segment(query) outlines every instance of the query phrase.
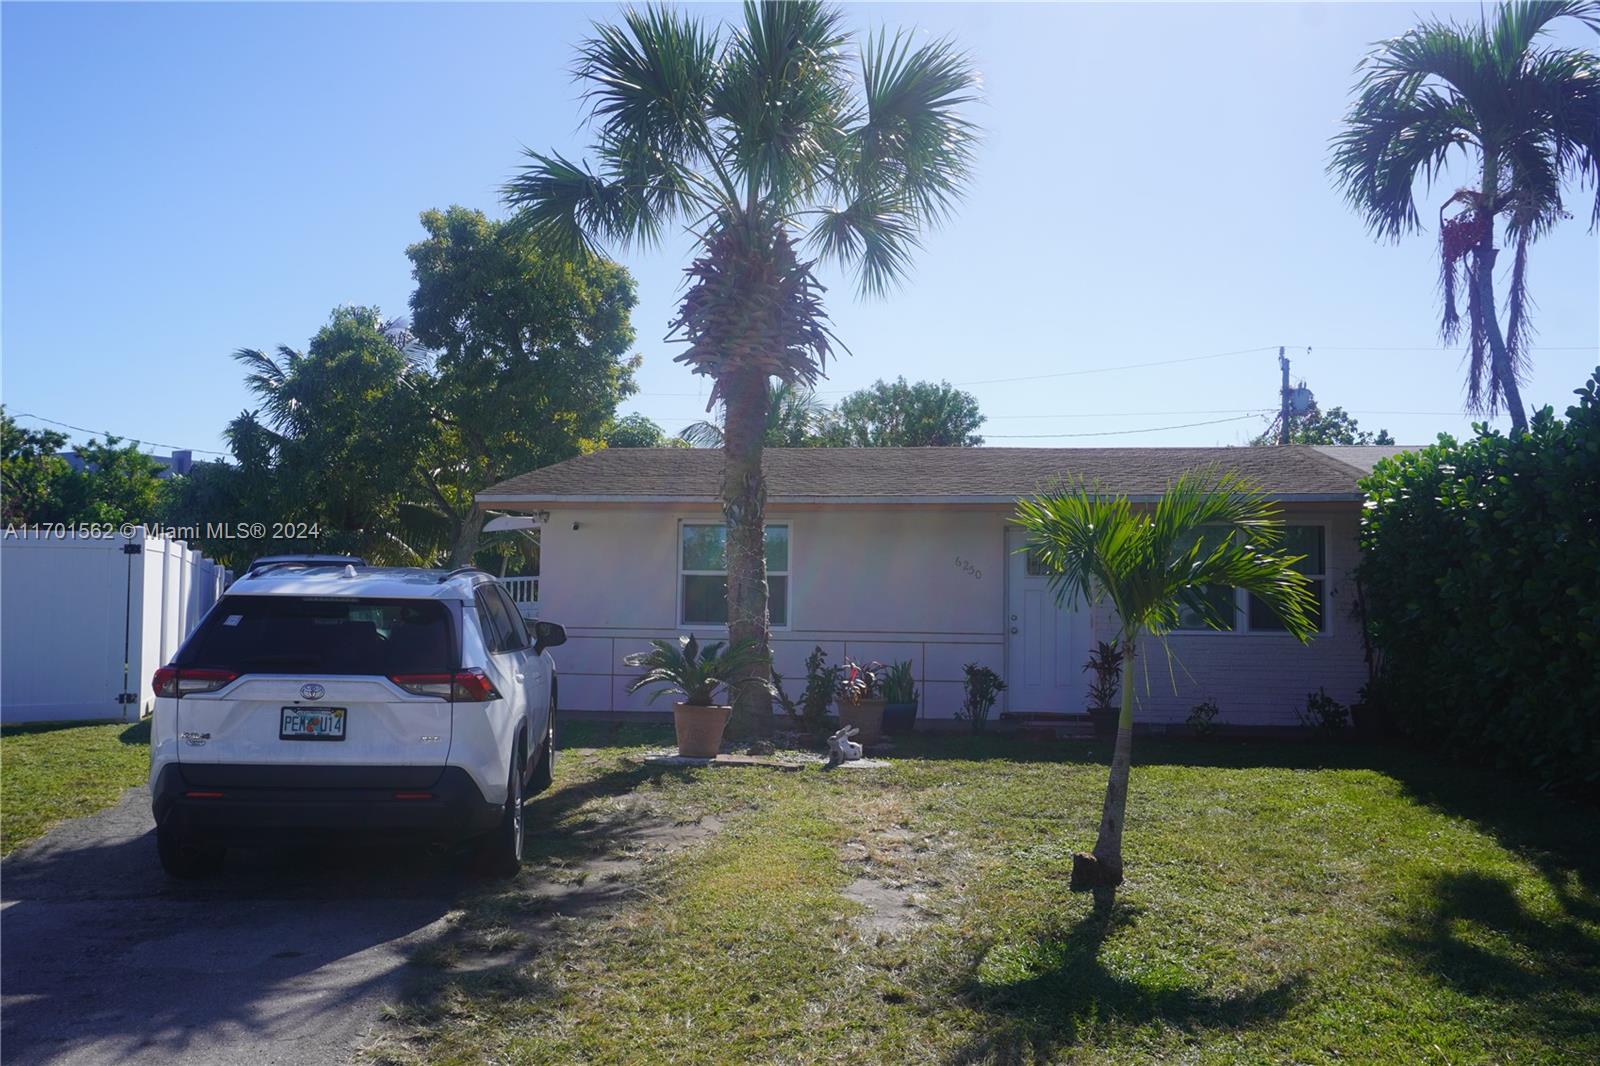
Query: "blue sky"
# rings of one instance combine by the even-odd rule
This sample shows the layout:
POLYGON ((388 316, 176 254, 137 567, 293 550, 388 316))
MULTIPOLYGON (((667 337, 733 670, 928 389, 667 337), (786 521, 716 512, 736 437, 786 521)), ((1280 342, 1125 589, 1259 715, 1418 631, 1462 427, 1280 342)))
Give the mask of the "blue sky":
MULTIPOLYGON (((970 197, 954 222, 929 237, 908 286, 887 300, 859 301, 846 278, 830 277, 829 310, 850 350, 822 387, 831 398, 885 375, 952 380, 980 397, 991 444, 1205 444, 1242 442, 1263 425, 1257 417, 1157 432, 1148 429, 1242 416, 1275 405, 1279 343, 1325 407, 1338 403, 1409 443, 1466 430, 1459 353, 1438 348, 1434 234, 1378 245, 1332 189, 1322 167, 1359 58, 1372 41, 1404 31, 1420 12, 1475 17, 1478 5, 854 6, 848 17, 862 29, 901 24, 959 40, 984 72, 985 99, 973 115, 987 131, 970 197)), ((614 15, 613 5, 11 5, 3 7, 3 397, 8 409, 177 446, 220 449, 225 421, 252 404, 229 352, 238 347, 302 346, 338 303, 366 303, 401 314, 412 287, 404 248, 419 237, 418 212, 457 203, 499 214, 497 188, 518 163, 521 144, 581 154, 585 139, 569 62, 590 21, 614 15)), ((1573 195, 1575 218, 1535 248, 1530 269, 1539 330, 1527 400, 1562 408, 1600 358, 1600 252, 1583 195, 1573 195)), ((675 363, 664 340, 688 248, 677 240, 656 251, 618 255, 637 278, 641 393, 625 404, 673 430, 701 416, 707 384, 675 363)), ((1593 34, 1567 26, 1556 40, 1593 49, 1593 34)), ((1422 202, 1428 219, 1454 186, 1448 180, 1422 202)))

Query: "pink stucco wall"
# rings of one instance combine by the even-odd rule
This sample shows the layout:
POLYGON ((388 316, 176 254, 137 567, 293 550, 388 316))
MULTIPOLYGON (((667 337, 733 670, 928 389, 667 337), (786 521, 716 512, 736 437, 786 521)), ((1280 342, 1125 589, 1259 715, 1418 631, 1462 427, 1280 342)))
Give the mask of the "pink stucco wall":
MULTIPOLYGON (((806 653, 820 643, 835 663, 841 658, 912 660, 926 718, 951 718, 961 703, 962 664, 977 660, 1005 674, 1006 509, 899 507, 772 508, 767 519, 791 525, 790 625, 774 632, 775 664, 798 696, 806 653)), ((621 657, 679 629, 676 554, 680 521, 717 521, 715 509, 639 504, 616 508, 554 508, 542 534, 540 615, 568 627, 569 643, 556 651, 563 708, 586 710, 669 709, 665 698, 650 706, 645 694, 630 696, 623 690, 632 673, 621 657)), ((1164 657, 1149 657, 1150 691, 1141 690, 1141 721, 1182 723, 1193 703, 1210 695, 1222 706, 1223 722, 1242 725, 1293 724, 1306 692, 1321 686, 1348 703, 1364 677, 1359 631, 1348 615, 1351 587, 1345 572, 1355 563, 1356 508, 1316 514, 1315 520, 1329 522, 1329 630, 1307 649, 1282 636, 1255 634, 1183 634, 1170 637, 1179 689, 1174 695, 1164 657)), ((1110 633, 1114 621, 1103 607, 1092 616, 1097 631, 1110 633)))

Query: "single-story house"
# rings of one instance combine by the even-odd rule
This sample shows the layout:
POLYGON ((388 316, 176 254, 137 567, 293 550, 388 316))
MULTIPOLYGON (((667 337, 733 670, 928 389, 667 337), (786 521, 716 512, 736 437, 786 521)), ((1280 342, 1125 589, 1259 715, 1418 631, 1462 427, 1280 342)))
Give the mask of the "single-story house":
MULTIPOLYGON (((1108 605, 1059 607, 1011 520, 1016 500, 1081 476, 1137 501, 1154 501, 1181 472, 1212 462, 1237 470, 1258 482, 1281 505, 1288 539, 1321 598, 1320 634, 1306 647, 1287 636, 1273 615, 1237 594, 1233 629, 1183 631, 1169 637, 1173 663, 1150 655, 1138 673, 1141 721, 1182 724, 1196 703, 1213 698, 1221 709, 1219 725, 1296 726, 1308 693, 1321 688, 1348 704, 1367 677, 1353 584, 1361 501, 1357 481, 1394 448, 1287 446, 1212 448, 923 448, 767 449, 768 566, 775 666, 799 693, 807 653, 820 644, 830 660, 910 660, 922 694, 922 717, 953 718, 962 702, 963 663, 976 662, 995 668, 1009 684, 997 711, 1074 713, 1086 709, 1086 662, 1094 643, 1116 633, 1108 605)), ((534 513, 542 520, 539 616, 565 624, 571 640, 557 653, 563 709, 616 712, 647 709, 646 695, 624 692, 632 674, 622 659, 654 638, 689 632, 713 639, 726 635, 720 450, 666 448, 600 450, 515 477, 479 493, 479 505, 496 511, 534 513)))

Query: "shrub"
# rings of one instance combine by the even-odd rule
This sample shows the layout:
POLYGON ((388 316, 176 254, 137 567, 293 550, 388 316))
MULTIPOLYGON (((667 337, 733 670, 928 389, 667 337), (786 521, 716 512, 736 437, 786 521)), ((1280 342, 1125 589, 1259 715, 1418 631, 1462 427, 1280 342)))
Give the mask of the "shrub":
POLYGON ((839 665, 826 666, 826 652, 818 645, 806 659, 806 682, 798 704, 782 689, 782 676, 774 670, 772 682, 780 704, 800 731, 811 736, 820 736, 828 731, 828 713, 830 704, 843 672, 843 667, 839 665))
POLYGON ((957 712, 957 717, 971 722, 973 733, 979 733, 984 730, 989 714, 1000 693, 1005 690, 1006 684, 992 668, 968 662, 963 668, 965 674, 963 707, 957 712))
POLYGON ((1318 691, 1307 694, 1305 707, 1299 716, 1302 724, 1326 735, 1335 736, 1344 732, 1350 724, 1350 708, 1326 693, 1325 689, 1319 687, 1318 691))
POLYGON ((1547 407, 1534 415, 1527 435, 1509 438, 1479 425, 1475 438, 1459 443, 1443 435, 1435 446, 1381 462, 1363 484, 1369 496, 1362 524, 1360 572, 1370 633, 1381 660, 1369 695, 1398 730, 1452 753, 1536 774, 1548 785, 1600 790, 1600 456, 1599 368, 1561 422, 1547 407))
POLYGON ((1088 694, 1091 708, 1110 709, 1116 707, 1121 677, 1121 669, 1124 653, 1116 640, 1098 642, 1083 669, 1092 674, 1088 694))
POLYGON ((1192 708, 1187 720, 1187 724, 1195 735, 1203 737, 1213 735, 1216 730, 1215 720, 1220 714, 1220 708, 1213 698, 1208 698, 1192 708))

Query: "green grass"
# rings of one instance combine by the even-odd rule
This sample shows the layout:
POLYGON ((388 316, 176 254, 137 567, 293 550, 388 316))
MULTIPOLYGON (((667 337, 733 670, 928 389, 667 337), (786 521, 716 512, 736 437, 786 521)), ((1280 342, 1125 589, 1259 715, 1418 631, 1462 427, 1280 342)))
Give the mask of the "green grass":
POLYGON ((388 1034, 367 1051, 375 1061, 409 1063, 536 1062, 1553 1062, 1600 1061, 1600 835, 1593 812, 1529 793, 1523 786, 1396 752, 1307 745, 1137 743, 1126 846, 1128 880, 1109 921, 1065 889, 1072 851, 1092 844, 1105 777, 1102 748, 957 738, 915 739, 887 771, 646 770, 629 756, 665 734, 571 729, 566 742, 595 745, 563 758, 556 790, 530 805, 533 857, 518 880, 467 899, 447 937, 418 956, 416 994, 394 1007, 388 1034), (688 821, 714 814, 718 830, 653 857, 629 875, 633 894, 567 918, 552 918, 540 887, 581 871, 586 860, 632 854, 637 825, 688 821), (868 927, 845 888, 865 876, 911 895, 919 921, 884 933, 868 927))
POLYGON ((60 820, 86 815, 115 803, 125 789, 144 781, 148 772, 149 723, 143 722, 132 725, 120 723, 56 723, 0 727, 0 856, 40 836, 60 820))

